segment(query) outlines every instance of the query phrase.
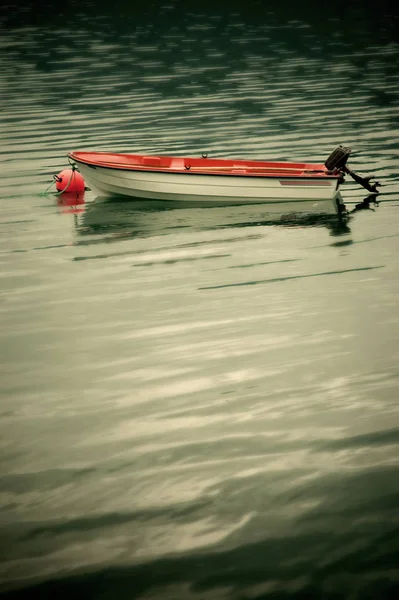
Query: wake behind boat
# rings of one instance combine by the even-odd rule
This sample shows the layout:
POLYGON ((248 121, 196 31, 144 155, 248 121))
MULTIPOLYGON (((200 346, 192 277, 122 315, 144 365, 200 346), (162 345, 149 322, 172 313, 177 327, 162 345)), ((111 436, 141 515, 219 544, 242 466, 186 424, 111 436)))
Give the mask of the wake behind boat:
POLYGON ((150 200, 174 201, 186 203, 239 204, 305 202, 313 201, 316 205, 320 202, 329 202, 338 213, 342 210, 343 202, 338 188, 344 179, 345 172, 350 172, 345 165, 351 150, 340 146, 330 156, 324 164, 301 162, 279 162, 254 160, 209 158, 205 154, 200 158, 76 151, 70 153, 69 158, 76 163, 86 181, 96 195, 102 197, 125 196, 150 200))

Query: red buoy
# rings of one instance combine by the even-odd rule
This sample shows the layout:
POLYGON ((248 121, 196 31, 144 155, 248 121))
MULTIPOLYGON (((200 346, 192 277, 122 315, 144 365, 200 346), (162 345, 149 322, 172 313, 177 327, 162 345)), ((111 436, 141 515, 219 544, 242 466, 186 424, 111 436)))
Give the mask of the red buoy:
POLYGON ((85 183, 83 178, 81 174, 75 169, 66 169, 61 171, 58 175, 54 176, 57 191, 62 192, 73 192, 79 194, 85 192, 85 183))

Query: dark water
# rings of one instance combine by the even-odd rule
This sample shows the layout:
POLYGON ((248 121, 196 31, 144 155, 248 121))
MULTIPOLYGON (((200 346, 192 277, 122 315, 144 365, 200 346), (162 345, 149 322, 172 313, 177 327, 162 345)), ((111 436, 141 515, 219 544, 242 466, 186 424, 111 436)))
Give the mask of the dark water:
MULTIPOLYGON (((11 598, 224 599, 348 598, 352 600, 396 598, 399 590, 398 390, 399 326, 398 18, 390 2, 296 6, 252 1, 244 3, 167 2, 51 5, 47 2, 1 8, 1 179, 0 183, 1 339, 1 410, 0 571, 1 593, 11 598), (353 147, 353 168, 374 173, 383 184, 380 207, 353 213, 345 225, 330 218, 279 219, 262 206, 176 208, 128 201, 98 201, 87 191, 84 205, 68 206, 53 195, 42 195, 55 173, 67 166, 67 151, 79 149, 248 157, 323 161, 339 142, 353 147)), ((350 211, 364 196, 360 188, 347 183, 342 191, 350 211)))

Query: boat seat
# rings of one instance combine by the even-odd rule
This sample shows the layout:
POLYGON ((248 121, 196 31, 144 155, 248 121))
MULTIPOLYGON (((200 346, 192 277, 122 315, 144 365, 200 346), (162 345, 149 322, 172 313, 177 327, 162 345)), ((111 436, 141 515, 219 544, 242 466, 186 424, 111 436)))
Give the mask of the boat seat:
POLYGON ((185 168, 185 159, 182 157, 177 157, 172 159, 170 166, 171 169, 182 170, 186 169, 185 168))
POLYGON ((144 156, 142 159, 142 165, 145 166, 158 167, 162 167, 162 162, 160 157, 150 156, 144 156))

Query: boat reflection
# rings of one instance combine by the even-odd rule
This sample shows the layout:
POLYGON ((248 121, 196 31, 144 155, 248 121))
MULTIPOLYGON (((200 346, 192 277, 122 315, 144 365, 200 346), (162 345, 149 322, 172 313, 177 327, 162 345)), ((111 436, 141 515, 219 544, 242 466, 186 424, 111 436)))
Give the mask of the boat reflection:
MULTIPOLYGON (((337 236, 350 233, 349 223, 351 216, 346 214, 339 217, 336 213, 320 212, 320 207, 315 207, 315 202, 301 202, 298 209, 298 202, 267 204, 226 206, 192 205, 151 201, 133 201, 126 199, 117 198, 110 200, 97 199, 86 204, 86 210, 78 216, 75 223, 77 234, 81 236, 98 236, 112 238, 146 237, 170 234, 180 229, 197 231, 241 227, 277 226, 286 228, 299 227, 326 227, 332 236, 337 236)), ((328 203, 326 208, 330 208, 328 203)))

